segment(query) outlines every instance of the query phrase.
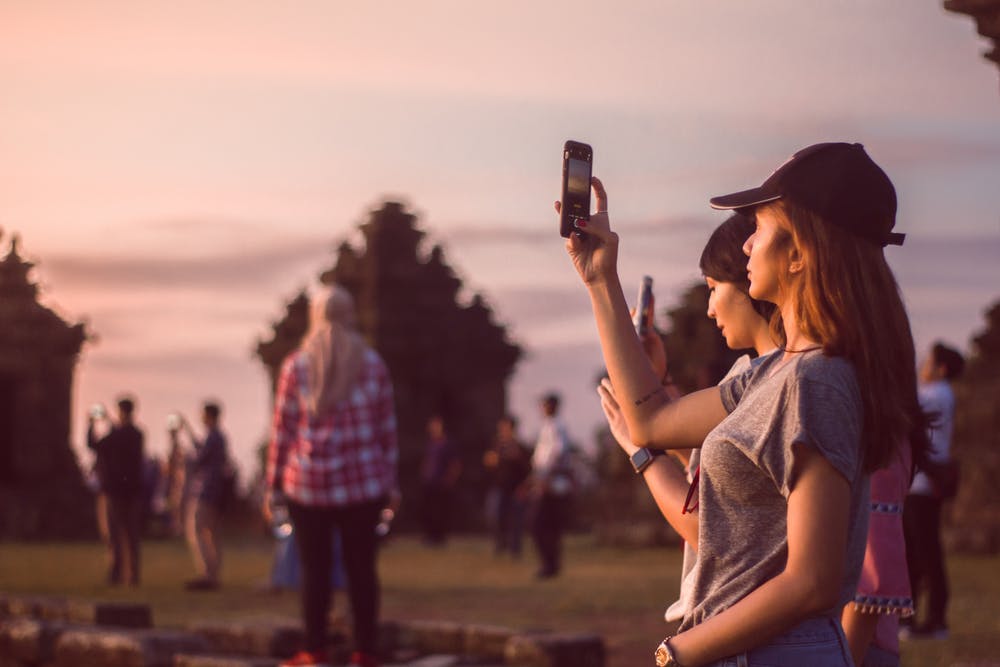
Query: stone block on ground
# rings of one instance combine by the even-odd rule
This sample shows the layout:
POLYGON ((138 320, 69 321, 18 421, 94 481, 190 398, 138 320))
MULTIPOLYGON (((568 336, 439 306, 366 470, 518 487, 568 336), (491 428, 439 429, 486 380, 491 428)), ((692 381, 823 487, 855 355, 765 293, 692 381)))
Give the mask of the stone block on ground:
POLYGON ((398 631, 398 648, 413 649, 424 655, 435 654, 450 654, 461 655, 465 649, 465 627, 459 623, 435 621, 411 621, 399 623, 398 631))
POLYGON ((39 596, 12 596, 7 598, 5 606, 8 617, 59 620, 65 620, 68 614, 68 604, 65 599, 39 596))
POLYGON ((505 647, 505 661, 507 665, 521 667, 603 667, 605 660, 605 650, 603 641, 600 636, 583 634, 527 634, 512 636, 505 647))
POLYGON ((304 632, 298 624, 255 623, 229 623, 225 624, 211 623, 192 625, 191 631, 205 639, 212 652, 265 657, 281 657, 290 656, 302 648, 304 640, 304 632))
POLYGON ((202 637, 184 632, 167 630, 91 628, 75 628, 64 631, 56 641, 53 667, 79 667, 83 665, 91 665, 103 667, 172 667, 175 655, 182 653, 205 653, 208 649, 206 640, 202 637))
POLYGON ((86 623, 100 626, 138 628, 149 628, 153 627, 152 611, 149 605, 139 603, 72 601, 68 606, 68 620, 77 623, 86 623))
POLYGON ((510 638, 516 634, 512 629, 500 626, 478 625, 469 625, 464 627, 464 654, 482 661, 500 663, 504 662, 506 645, 510 638))
POLYGON ((16 664, 39 664, 51 662, 53 658, 55 642, 66 626, 61 623, 29 618, 12 618, 0 622, 0 655, 16 664))
POLYGON ((0 617, 31 618, 93 625, 144 628, 152 627, 152 613, 149 605, 140 603, 108 602, 76 600, 72 601, 59 597, 29 596, 10 596, 0 599, 0 617))
POLYGON ((174 657, 173 667, 278 667, 278 659, 258 656, 235 656, 188 654, 179 654, 174 657))
POLYGON ((461 657, 453 654, 435 654, 420 657, 408 662, 406 667, 458 667, 461 663, 461 657))

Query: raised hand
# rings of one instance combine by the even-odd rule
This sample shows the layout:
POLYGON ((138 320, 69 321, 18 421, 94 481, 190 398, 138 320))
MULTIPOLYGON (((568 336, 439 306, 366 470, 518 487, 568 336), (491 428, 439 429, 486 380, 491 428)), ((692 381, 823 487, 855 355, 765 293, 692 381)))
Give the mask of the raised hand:
POLYGON ((603 378, 598 388, 602 408, 612 435, 621 448, 630 456, 638 450, 637 446, 633 444, 629 435, 628 428, 614 392, 614 388, 608 378, 603 378))
MULTIPOLYGON (((616 273, 618 245, 618 235, 610 230, 607 203, 607 195, 601 180, 592 176, 591 183, 595 196, 597 211, 592 213, 588 221, 581 221, 577 223, 582 233, 571 235, 566 242, 567 251, 585 284, 593 284, 602 282, 616 273)), ((560 211, 560 202, 555 202, 556 213, 560 211)))

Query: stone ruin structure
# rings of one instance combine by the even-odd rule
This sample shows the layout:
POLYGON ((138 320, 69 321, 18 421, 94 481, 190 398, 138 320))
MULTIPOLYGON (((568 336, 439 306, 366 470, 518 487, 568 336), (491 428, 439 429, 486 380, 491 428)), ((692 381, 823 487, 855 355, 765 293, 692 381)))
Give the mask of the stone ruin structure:
POLYGON ((949 11, 969 15, 975 20, 978 33, 982 36, 992 40, 992 49, 984 52, 983 57, 1000 67, 1000 47, 997 46, 1000 39, 1000 0, 944 0, 944 8, 949 11))
MULTIPOLYGON (((274 667, 303 646, 304 633, 298 625, 284 622, 216 622, 194 621, 185 628, 155 628, 152 611, 146 604, 0 595, 0 664, 4 667, 77 667, 85 665, 113 667, 274 667)), ((498 626, 427 620, 381 621, 379 655, 388 667, 604 667, 607 652, 602 638, 594 634, 554 633, 541 630, 519 630, 498 626)), ((341 623, 331 628, 331 652, 334 664, 347 664, 350 652, 347 628, 341 623)))
MULTIPOLYGON (((441 246, 435 246, 422 258, 420 245, 425 233, 416 227, 416 218, 396 202, 386 202, 360 227, 365 243, 361 250, 345 242, 339 248, 335 265, 320 275, 322 284, 341 284, 355 296, 361 331, 385 360, 393 379, 400 440, 400 481, 404 498, 418 498, 416 476, 424 450, 426 421, 433 414, 442 414, 449 434, 461 449, 463 468, 456 508, 468 514, 452 517, 455 527, 472 527, 480 520, 484 483, 481 460, 484 449, 490 444, 496 423, 506 410, 506 384, 521 354, 521 347, 507 339, 505 328, 494 322, 492 310, 478 293, 465 306, 458 301, 462 283, 445 261, 441 246)), ((271 339, 258 343, 257 354, 270 373, 273 388, 283 358, 296 347, 307 329, 308 299, 303 293, 288 303, 284 319, 274 324, 271 339)), ((405 503, 399 521, 408 526, 413 518, 405 503)))
POLYGON ((18 236, 13 236, 6 256, 0 263, 0 539, 81 538, 96 535, 92 495, 86 487, 69 440, 74 369, 81 347, 87 336, 83 324, 68 324, 52 311, 38 303, 36 285, 28 279, 33 265, 19 256, 18 236))

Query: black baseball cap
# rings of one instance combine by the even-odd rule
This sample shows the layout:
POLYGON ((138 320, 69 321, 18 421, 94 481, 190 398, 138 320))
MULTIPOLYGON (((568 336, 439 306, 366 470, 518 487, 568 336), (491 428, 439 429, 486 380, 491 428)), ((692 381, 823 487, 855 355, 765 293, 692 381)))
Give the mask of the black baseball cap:
POLYGON ((817 213, 825 220, 852 233, 881 245, 902 245, 906 234, 893 232, 897 203, 895 190, 888 176, 869 156, 860 143, 819 143, 800 150, 782 165, 759 187, 710 199, 711 207, 718 209, 744 209, 783 199, 817 213))

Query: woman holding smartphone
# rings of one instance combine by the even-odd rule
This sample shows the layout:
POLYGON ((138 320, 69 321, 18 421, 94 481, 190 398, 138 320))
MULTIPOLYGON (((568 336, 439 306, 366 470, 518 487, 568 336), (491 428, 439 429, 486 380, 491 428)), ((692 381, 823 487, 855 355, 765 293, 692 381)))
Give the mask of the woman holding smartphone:
MULTIPOLYGON (((754 350, 756 358, 746 354, 739 356, 722 381, 748 370, 777 348, 768 323, 775 309, 773 304, 750 297, 743 246, 754 230, 753 220, 739 213, 734 213, 714 230, 702 252, 699 265, 709 290, 707 316, 714 320, 731 350, 754 350)), ((686 468, 687 476, 674 464, 658 458, 649 459, 646 465, 635 463, 636 473, 642 476, 664 517, 685 540, 680 591, 680 598, 667 609, 664 619, 669 623, 679 623, 690 602, 691 575, 697 558, 698 521, 696 489, 699 477, 700 450, 671 450, 686 468)), ((610 382, 604 382, 597 388, 611 432, 627 455, 642 455, 643 450, 632 443, 610 382)), ((661 337, 651 328, 642 340, 658 377, 667 377, 666 359, 661 337)))
POLYGON ((901 437, 923 433, 924 420, 917 401, 912 336, 896 282, 883 256, 883 246, 902 243, 902 235, 894 234, 896 199, 891 181, 858 144, 818 144, 799 151, 759 187, 712 200, 714 208, 735 209, 755 218, 755 230, 745 245, 751 297, 776 304, 785 345, 754 368, 717 386, 668 402, 635 334, 617 275, 617 235, 610 230, 606 193, 600 181, 593 179, 598 211, 582 228, 587 234, 567 239, 567 249, 590 294, 609 376, 631 436, 637 446, 664 449, 701 447, 698 545, 699 561, 692 588, 694 606, 686 612, 677 634, 664 640, 655 652, 658 665, 851 665, 851 660, 838 619, 844 604, 853 598, 865 547, 869 472, 885 465, 901 437))

